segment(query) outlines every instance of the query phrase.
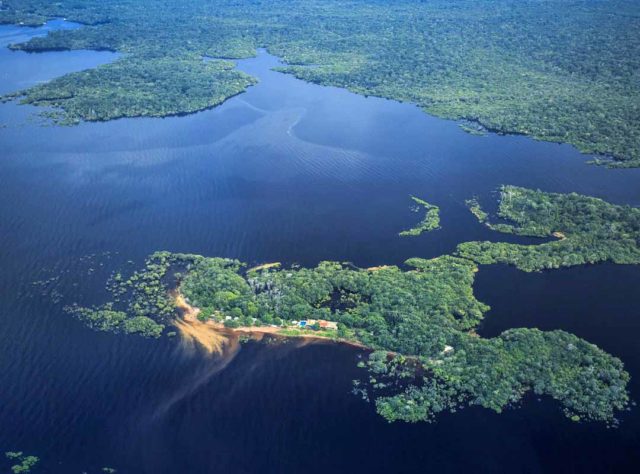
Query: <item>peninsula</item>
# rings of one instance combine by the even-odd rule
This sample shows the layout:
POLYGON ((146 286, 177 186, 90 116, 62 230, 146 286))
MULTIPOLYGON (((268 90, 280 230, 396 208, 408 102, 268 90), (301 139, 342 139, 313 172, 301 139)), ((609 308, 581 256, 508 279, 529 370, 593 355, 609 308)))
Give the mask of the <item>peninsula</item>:
POLYGON ((329 338, 369 348, 368 382, 357 382, 356 391, 375 401, 378 412, 388 420, 431 421, 440 412, 477 404, 499 412, 512 405, 529 392, 549 396, 559 401, 567 415, 576 420, 584 419, 614 423, 616 413, 628 407, 629 397, 626 386, 630 377, 619 360, 580 338, 563 331, 542 332, 536 329, 511 329, 494 338, 480 338, 475 331, 489 307, 475 298, 472 287, 477 264, 465 258, 446 256, 428 260, 415 258, 406 261, 407 271, 395 266, 385 266, 371 271, 335 262, 322 262, 315 268, 289 268, 269 266, 247 271, 245 265, 237 260, 158 252, 149 257, 145 267, 126 279, 117 273, 109 284, 114 299, 101 306, 91 308, 72 306, 67 310, 97 329, 138 333, 158 337, 166 325, 177 326, 184 336, 214 352, 224 346, 224 331, 233 330, 280 336, 304 336, 329 338), (314 320, 312 328, 299 323, 314 320), (176 320, 176 309, 183 315, 176 320))

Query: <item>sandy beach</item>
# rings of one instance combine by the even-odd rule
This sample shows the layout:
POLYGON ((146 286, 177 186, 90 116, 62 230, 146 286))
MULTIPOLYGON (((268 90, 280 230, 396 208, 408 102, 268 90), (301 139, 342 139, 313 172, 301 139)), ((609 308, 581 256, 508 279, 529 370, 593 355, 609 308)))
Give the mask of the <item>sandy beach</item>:
POLYGON ((237 341, 240 336, 248 336, 254 340, 261 340, 265 335, 285 339, 301 339, 309 342, 346 344, 356 348, 367 349, 364 345, 357 342, 323 336, 310 333, 286 334, 281 333, 288 328, 268 326, 244 326, 236 328, 228 328, 222 323, 211 320, 204 322, 198 319, 201 309, 188 304, 189 303, 179 290, 175 290, 171 293, 180 316, 175 319, 174 323, 185 343, 202 347, 208 354, 222 354, 226 348, 237 341))

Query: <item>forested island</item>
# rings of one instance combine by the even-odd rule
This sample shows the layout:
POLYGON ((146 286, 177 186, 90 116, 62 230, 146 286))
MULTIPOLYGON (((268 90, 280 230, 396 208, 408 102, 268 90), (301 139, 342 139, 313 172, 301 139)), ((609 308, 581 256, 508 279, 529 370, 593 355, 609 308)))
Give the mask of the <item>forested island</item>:
POLYGON ((375 401, 378 412, 388 420, 428 421, 441 411, 458 409, 468 405, 479 405, 499 412, 518 401, 528 392, 551 396, 561 403, 567 415, 575 419, 615 422, 615 412, 625 409, 629 400, 626 388, 629 377, 621 362, 589 343, 563 331, 544 332, 534 329, 511 329, 492 339, 481 338, 474 331, 489 308, 473 296, 472 285, 477 267, 470 260, 449 256, 428 260, 416 258, 406 261, 407 271, 394 266, 364 270, 336 262, 322 262, 315 268, 267 268, 247 271, 246 266, 237 260, 160 252, 150 255, 145 267, 126 279, 117 273, 109 284, 114 299, 104 305, 92 308, 73 306, 67 309, 94 328, 158 337, 167 325, 175 324, 175 304, 172 291, 178 290, 191 304, 199 307, 199 319, 217 321, 231 328, 268 326, 280 329, 284 335, 304 335, 290 330, 302 320, 323 320, 338 323, 334 338, 372 348, 367 364, 371 375, 369 381, 357 383, 356 390, 375 401))
POLYGON ((425 211, 425 215, 419 224, 412 228, 399 233, 400 236, 416 236, 429 231, 435 230, 440 228, 440 220, 439 207, 434 205, 412 195, 411 198, 414 202, 416 206, 411 209, 415 212, 419 212, 423 208, 425 211))
POLYGON ((0 22, 35 26, 57 16, 86 25, 78 30, 54 32, 11 48, 30 52, 72 49, 110 50, 124 53, 117 62, 89 72, 72 74, 8 97, 20 96, 24 102, 59 107, 61 123, 138 116, 161 116, 189 113, 216 105, 254 82, 222 62, 203 65, 202 58, 247 58, 263 46, 286 62, 284 71, 308 81, 345 88, 358 93, 411 102, 440 117, 463 120, 465 129, 523 134, 544 140, 573 144, 583 152, 601 155, 598 160, 613 166, 627 167, 640 165, 640 84, 636 78, 640 65, 640 4, 626 0, 565 2, 561 1, 507 0, 356 1, 328 0, 305 1, 151 0, 132 2, 126 0, 51 2, 44 0, 4 0, 0 9, 0 22))
POLYGON ((355 384, 355 392, 375 402, 378 413, 390 421, 431 421, 437 413, 476 404, 500 412, 531 392, 557 399, 570 419, 615 422, 616 413, 626 408, 630 399, 626 388, 629 378, 620 360, 568 332, 518 328, 510 329, 493 338, 482 338, 475 332, 490 307, 474 298, 473 283, 478 264, 509 263, 528 271, 609 260, 618 263, 640 263, 640 210, 611 204, 599 199, 575 194, 553 194, 505 185, 501 190, 499 217, 510 222, 493 223, 493 218, 483 211, 477 199, 466 202, 479 220, 496 231, 552 239, 535 246, 495 242, 460 244, 456 255, 430 259, 410 258, 403 267, 383 266, 361 269, 348 263, 322 262, 315 268, 269 264, 251 268, 238 260, 162 252, 151 255, 143 268, 128 276, 115 272, 107 285, 112 297, 103 305, 90 307, 71 305, 66 310, 97 330, 160 336, 168 326, 180 326, 176 295, 184 301, 202 323, 228 329, 269 328, 271 335, 323 337, 350 343, 370 350, 367 360, 361 364, 370 374, 355 384))
POLYGON ((481 223, 498 232, 533 237, 553 239, 536 245, 526 245, 502 242, 467 242, 458 245, 457 254, 481 264, 504 263, 511 264, 525 271, 533 271, 609 261, 620 264, 640 264, 640 209, 628 206, 614 205, 600 199, 574 193, 568 194, 549 193, 512 186, 503 186, 501 190, 498 216, 504 222, 492 223, 487 213, 483 211, 477 200, 466 201, 470 210, 481 223))
POLYGON ((94 69, 69 74, 18 93, 6 95, 5 100, 20 96, 22 103, 61 108, 47 113, 59 124, 75 124, 81 121, 103 121, 126 117, 152 116, 161 117, 191 113, 211 108, 244 91, 248 86, 256 83, 255 79, 235 69, 234 64, 228 61, 204 61, 200 58, 183 58, 167 57, 148 59, 137 59, 126 57, 111 64, 104 65, 94 69))

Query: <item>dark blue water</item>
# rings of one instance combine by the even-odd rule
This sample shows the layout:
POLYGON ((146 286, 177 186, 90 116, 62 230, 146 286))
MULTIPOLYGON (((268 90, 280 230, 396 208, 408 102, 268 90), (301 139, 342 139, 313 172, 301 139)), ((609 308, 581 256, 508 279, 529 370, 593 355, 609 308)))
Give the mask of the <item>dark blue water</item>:
MULTIPOLYGON (((458 242, 474 239, 507 239, 480 226, 464 207, 464 199, 474 196, 495 207, 495 187, 505 183, 563 192, 577 191, 620 203, 640 205, 639 170, 606 170, 584 164, 589 159, 569 146, 538 142, 518 136, 474 136, 463 133, 455 123, 430 117, 411 105, 358 96, 339 89, 311 85, 269 70, 278 60, 263 52, 255 59, 240 61, 239 68, 261 79, 259 84, 215 109, 185 117, 164 119, 130 119, 68 127, 49 127, 37 118, 38 109, 11 103, 0 105, 0 287, 0 451, 21 450, 41 457, 41 473, 97 472, 106 465, 125 473, 526 472, 635 472, 640 466, 640 409, 623 414, 620 429, 568 422, 553 401, 532 399, 500 415, 476 408, 439 417, 437 424, 386 424, 369 405, 350 395, 351 381, 356 375, 357 350, 329 345, 278 346, 249 342, 229 361, 185 351, 175 339, 148 340, 95 333, 66 315, 31 282, 52 276, 60 278, 51 284, 65 301, 99 302, 109 271, 141 263, 147 254, 159 249, 239 258, 250 263, 274 261, 312 265, 326 259, 351 261, 358 265, 399 264, 411 256, 431 257, 452 251, 458 242), (413 225, 420 216, 410 211, 410 193, 441 206, 442 229, 416 238, 399 238, 396 233, 413 225)), ((517 326, 568 329, 622 358, 632 375, 632 395, 640 394, 640 349, 635 336, 640 332, 640 268, 601 265, 530 275, 502 266, 481 268, 475 294, 492 307, 481 330, 486 337, 517 326)), ((116 60, 111 53, 61 52, 30 55, 0 49, 1 90, 10 91, 69 72, 116 60)), ((0 41, 5 45, 47 30, 1 26, 0 41)))

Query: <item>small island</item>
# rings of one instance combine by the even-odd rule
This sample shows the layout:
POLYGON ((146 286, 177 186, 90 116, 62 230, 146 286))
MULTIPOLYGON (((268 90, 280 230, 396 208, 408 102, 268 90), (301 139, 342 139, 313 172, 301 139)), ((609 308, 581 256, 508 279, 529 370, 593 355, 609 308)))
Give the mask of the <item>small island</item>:
POLYGON ((417 236, 423 233, 438 229, 440 228, 440 220, 439 207, 431 204, 426 201, 411 195, 411 198, 416 205, 411 209, 415 212, 418 212, 422 207, 426 212, 425 216, 423 219, 417 226, 399 233, 400 236, 417 236))

